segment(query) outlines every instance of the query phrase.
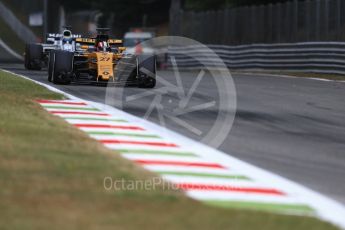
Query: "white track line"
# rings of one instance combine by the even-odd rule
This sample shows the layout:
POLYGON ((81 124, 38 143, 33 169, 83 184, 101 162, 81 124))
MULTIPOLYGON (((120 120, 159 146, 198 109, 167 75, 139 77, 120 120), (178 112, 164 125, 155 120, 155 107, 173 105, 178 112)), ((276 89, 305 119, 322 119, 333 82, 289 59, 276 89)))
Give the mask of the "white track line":
POLYGON ((162 171, 182 172, 195 173, 215 174, 222 175, 242 175, 240 172, 233 170, 217 168, 204 168, 189 166, 173 166, 163 165, 165 166, 157 165, 144 165, 143 167, 151 171, 159 172, 162 171))
POLYGON ((311 77, 300 77, 291 75, 281 74, 283 75, 271 73, 253 72, 243 72, 231 71, 232 74, 244 75, 249 76, 253 76, 255 75, 265 77, 272 77, 287 78, 294 79, 309 80, 313 80, 327 82, 338 82, 345 83, 345 81, 343 80, 334 80, 321 78, 311 77))
POLYGON ((209 185, 218 185, 222 186, 222 185, 226 186, 239 187, 251 187, 255 186, 257 188, 266 188, 271 186, 273 186, 266 183, 262 183, 243 180, 235 179, 227 179, 209 178, 205 178, 189 176, 182 176, 166 175, 161 176, 165 179, 174 183, 193 183, 209 185))
POLYGON ((280 203, 291 204, 299 204, 303 202, 304 201, 294 197, 287 197, 271 195, 266 195, 254 194, 256 195, 251 194, 233 193, 217 191, 196 191, 190 190, 192 191, 187 191, 187 194, 192 197, 199 200, 221 200, 228 201, 226 200, 233 201, 254 202, 280 203))

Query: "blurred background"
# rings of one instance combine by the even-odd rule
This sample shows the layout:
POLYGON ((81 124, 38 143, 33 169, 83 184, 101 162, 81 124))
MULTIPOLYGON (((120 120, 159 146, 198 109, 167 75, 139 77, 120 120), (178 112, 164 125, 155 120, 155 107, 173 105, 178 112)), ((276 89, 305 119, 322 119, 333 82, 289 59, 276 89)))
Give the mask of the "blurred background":
MULTIPOLYGON (((293 62, 286 60, 292 68, 285 65, 286 53, 278 53, 283 60, 277 68, 272 64, 276 57, 258 62, 249 61, 247 56, 245 67, 252 68, 287 69, 316 72, 345 73, 342 63, 345 44, 341 43, 334 44, 329 42, 341 42, 345 40, 345 1, 341 0, 130 0, 38 0, 0 0, 0 61, 19 59, 23 52, 25 43, 45 41, 45 33, 60 33, 64 25, 72 26, 73 32, 85 36, 91 36, 95 34, 97 27, 110 27, 112 37, 121 38, 126 37, 125 46, 133 46, 133 39, 145 40, 155 36, 174 35, 188 37, 208 45, 226 45, 230 50, 225 59, 229 68, 244 68, 236 64, 239 57, 230 57, 237 49, 237 45, 260 44, 275 44, 308 42, 308 45, 288 47, 290 53, 294 50, 303 48, 304 60, 303 66, 298 65, 301 57, 298 53, 294 52, 293 62), (323 48, 322 52, 310 53, 310 49, 318 49, 323 48), (322 42, 315 45, 311 42, 322 42), (329 49, 333 50, 330 57, 329 49)), ((254 53, 250 48, 251 57, 261 55, 260 58, 264 58, 261 53, 254 53)), ((219 47, 212 47, 219 55, 224 51, 224 46, 219 53, 219 47)), ((268 52, 276 54, 280 50, 267 48, 268 52)))
POLYGON ((73 32, 85 35, 92 35, 97 27, 110 27, 113 36, 121 37, 128 31, 138 29, 154 32, 155 36, 170 35, 179 35, 189 37, 207 44, 235 44, 268 43, 311 41, 340 41, 345 39, 345 16, 341 14, 345 9, 345 2, 340 0, 256 0, 133 0, 129 1, 123 0, 48 0, 1 0, 0 11, 1 15, 0 19, 1 37, 8 45, 14 48, 23 41, 36 39, 41 42, 46 32, 55 33, 61 31, 63 25, 69 25, 73 27, 73 32))

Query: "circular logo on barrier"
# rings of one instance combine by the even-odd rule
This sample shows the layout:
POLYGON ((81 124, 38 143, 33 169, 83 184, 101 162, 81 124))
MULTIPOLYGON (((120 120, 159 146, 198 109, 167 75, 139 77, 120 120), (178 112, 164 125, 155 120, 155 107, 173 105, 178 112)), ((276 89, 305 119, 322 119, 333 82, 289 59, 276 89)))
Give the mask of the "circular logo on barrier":
POLYGON ((115 68, 115 74, 118 82, 122 82, 121 86, 114 84, 107 84, 105 103, 136 116, 147 120, 213 147, 219 147, 227 137, 232 127, 236 111, 236 90, 230 72, 223 61, 215 52, 199 42, 188 38, 171 36, 156 38, 140 43, 140 54, 136 53, 136 48, 128 50, 141 58, 129 61, 131 58, 121 60, 115 68), (155 88, 151 84, 143 85, 139 88, 137 84, 141 81, 141 76, 151 77, 151 81, 156 80, 155 88), (152 58, 155 54, 155 63, 157 70, 152 69, 152 58))

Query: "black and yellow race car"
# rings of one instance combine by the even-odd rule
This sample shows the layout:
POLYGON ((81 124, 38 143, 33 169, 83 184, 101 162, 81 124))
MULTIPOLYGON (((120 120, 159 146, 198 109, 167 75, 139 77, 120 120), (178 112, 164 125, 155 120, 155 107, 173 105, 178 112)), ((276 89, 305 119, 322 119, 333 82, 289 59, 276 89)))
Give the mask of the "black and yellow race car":
POLYGON ((108 35, 108 29, 97 29, 98 35, 93 38, 77 38, 75 52, 70 52, 62 50, 53 50, 50 54, 48 68, 48 81, 51 81, 55 84, 69 84, 72 82, 80 82, 113 83, 131 85, 131 84, 146 88, 154 88, 156 84, 156 59, 154 55, 135 55, 124 52, 126 49, 123 45, 122 40, 116 39, 110 39, 108 35))

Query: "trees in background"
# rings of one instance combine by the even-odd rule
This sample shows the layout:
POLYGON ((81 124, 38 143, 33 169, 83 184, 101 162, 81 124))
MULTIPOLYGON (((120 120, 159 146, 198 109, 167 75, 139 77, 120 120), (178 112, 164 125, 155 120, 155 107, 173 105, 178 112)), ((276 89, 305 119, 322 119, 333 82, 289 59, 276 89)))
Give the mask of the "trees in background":
MULTIPOLYGON (((107 0, 73 0, 75 1, 67 0, 58 0, 65 5, 67 9, 75 10, 88 9, 98 9, 105 12, 109 12, 110 11, 115 12, 120 16, 127 16, 129 15, 134 16, 140 13, 147 12, 156 13, 161 10, 167 10, 171 0, 107 0)), ((290 1, 294 0, 180 0, 184 8, 188 9, 203 10, 220 9, 224 7, 231 7, 247 5, 253 5, 274 3, 290 1)))
POLYGON ((106 23, 109 18, 114 18, 114 27, 118 28, 121 31, 127 30, 130 27, 138 27, 142 26, 144 21, 146 22, 145 26, 155 26, 169 21, 169 10, 171 1, 180 1, 182 8, 188 10, 195 10, 199 11, 223 9, 223 8, 257 4, 265 4, 290 1, 295 1, 293 0, 72 0, 56 0, 64 5, 65 9, 69 12, 84 10, 100 10, 103 14, 103 18, 100 18, 100 26, 106 26, 106 23))
POLYGON ((232 7, 250 5, 256 5, 274 3, 291 1, 293 0, 184 0, 184 4, 183 4, 185 9, 198 10, 210 10, 221 9, 227 7, 232 7))
POLYGON ((139 27, 143 25, 144 17, 146 22, 146 26, 154 26, 163 22, 168 22, 169 18, 169 14, 170 0, 101 0, 59 0, 64 6, 68 13, 69 12, 84 10, 98 10, 102 12, 103 16, 100 20, 100 26, 106 26, 106 22, 109 18, 111 14, 114 19, 114 27, 118 28, 121 30, 125 30, 131 27, 139 27))

